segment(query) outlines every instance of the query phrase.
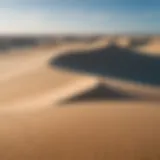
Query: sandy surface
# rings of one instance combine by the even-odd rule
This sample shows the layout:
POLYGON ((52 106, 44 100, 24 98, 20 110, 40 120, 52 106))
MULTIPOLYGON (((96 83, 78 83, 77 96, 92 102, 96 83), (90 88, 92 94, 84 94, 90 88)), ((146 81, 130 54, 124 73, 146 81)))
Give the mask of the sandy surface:
POLYGON ((145 52, 143 53, 147 52, 149 54, 157 56, 160 56, 160 39, 156 39, 154 40, 153 40, 148 44, 141 47, 139 47, 140 51, 145 52))
MULTIPOLYGON (((36 52, 30 51, 29 53, 25 53, 21 52, 16 54, 9 54, 5 56, 1 56, 0 59, 0 68, 1 72, 0 79, 0 100, 1 108, 4 104, 8 106, 10 105, 13 106, 13 101, 15 105, 16 105, 24 99, 24 103, 26 103, 26 100, 31 101, 30 99, 35 100, 33 99, 38 98, 39 101, 43 95, 50 94, 56 89, 59 89, 65 87, 65 85, 69 85, 77 81, 81 82, 80 78, 84 79, 84 81, 86 76, 82 76, 77 74, 73 74, 65 72, 60 72, 56 69, 51 68, 48 63, 49 63, 50 58, 52 58, 61 52, 62 51, 52 49, 49 51, 42 51, 44 52, 34 51, 36 52)), ((89 79, 88 76, 86 79, 89 79)))
MULTIPOLYGON (((112 96, 122 94, 131 96, 131 99, 125 98, 118 101, 115 96, 108 99, 99 100, 92 97, 92 101, 86 100, 71 101, 67 103, 64 101, 74 97, 85 94, 89 92, 97 92, 95 88, 99 83, 99 79, 85 74, 83 75, 77 73, 64 71, 54 68, 49 65, 49 61, 60 54, 66 54, 61 50, 80 50, 90 49, 94 47, 99 47, 108 44, 108 38, 104 39, 95 44, 90 44, 87 48, 85 44, 69 45, 62 48, 41 48, 25 51, 13 51, 10 54, 0 55, 0 159, 3 160, 90 160, 104 160, 108 159, 113 160, 145 160, 147 159, 156 160, 160 159, 160 107, 159 96, 160 90, 151 86, 147 86, 123 83, 113 79, 106 79, 102 81, 106 86, 105 93, 110 93, 112 89, 112 96), (156 99, 148 100, 151 97, 156 99)), ((123 39, 121 45, 128 46, 127 39, 123 39)), ((147 46, 153 49, 149 51, 152 53, 155 43, 147 46)))
POLYGON ((14 159, 19 160, 24 159, 29 160, 42 159, 75 160, 90 159, 102 160, 109 159, 114 160, 118 159, 141 160, 149 159, 156 160, 160 158, 159 150, 160 148, 160 136, 159 138, 160 130, 159 128, 160 124, 160 112, 159 105, 156 103, 116 102, 103 102, 99 103, 86 103, 70 105, 57 106, 45 106, 45 109, 32 112, 16 112, 18 113, 1 112, 0 120, 0 157, 4 160, 10 160, 14 159))

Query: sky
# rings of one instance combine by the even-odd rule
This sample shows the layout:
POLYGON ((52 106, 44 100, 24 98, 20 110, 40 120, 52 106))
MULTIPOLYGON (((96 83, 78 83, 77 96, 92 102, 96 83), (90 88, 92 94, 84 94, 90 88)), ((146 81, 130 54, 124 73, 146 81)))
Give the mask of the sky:
POLYGON ((160 0, 0 0, 0 34, 31 34, 70 33, 92 33, 99 34, 103 33, 110 34, 133 33, 156 34, 160 34, 160 0))

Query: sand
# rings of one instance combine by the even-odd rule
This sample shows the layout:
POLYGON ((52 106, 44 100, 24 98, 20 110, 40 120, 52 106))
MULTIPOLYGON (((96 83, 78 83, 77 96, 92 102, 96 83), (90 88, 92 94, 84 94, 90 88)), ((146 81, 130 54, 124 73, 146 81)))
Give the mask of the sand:
POLYGON ((94 159, 101 160, 110 159, 114 160, 118 159, 122 160, 127 159, 135 160, 148 159, 156 160, 160 158, 159 150, 160 146, 160 136, 159 138, 160 131, 159 127, 160 123, 160 110, 157 103, 145 103, 117 102, 119 103, 111 102, 108 103, 104 102, 99 103, 86 103, 70 105, 65 105, 54 108, 52 107, 45 106, 45 109, 32 112, 14 113, 5 112, 1 113, 0 130, 0 153, 1 159, 7 160, 18 159, 29 159, 33 160, 38 159, 60 159, 71 160, 78 159, 76 160, 87 159, 91 160, 94 159))
POLYGON ((160 56, 160 38, 152 38, 154 39, 150 40, 151 41, 147 44, 143 46, 137 48, 142 52, 145 53, 148 53, 149 56, 151 54, 153 56, 160 56))
POLYGON ((108 38, 104 38, 95 43, 87 44, 83 43, 77 44, 72 44, 61 47, 49 47, 51 48, 42 47, 26 50, 11 51, 11 53, 0 55, 0 147, 0 159, 3 160, 91 160, 104 160, 108 159, 113 160, 145 160, 147 159, 156 160, 160 159, 160 126, 160 105, 159 96, 160 90, 151 86, 146 86, 117 81, 116 79, 100 79, 92 75, 84 74, 80 74, 59 69, 50 65, 49 62, 61 54, 67 54, 72 50, 86 50, 109 45, 108 38), (103 96, 104 92, 108 97, 103 96))
POLYGON ((80 78, 83 78, 87 76, 83 76, 76 74, 72 74, 65 72, 60 72, 56 69, 53 70, 49 65, 49 60, 61 52, 62 48, 61 50, 56 49, 58 50, 51 49, 51 50, 46 52, 46 51, 43 52, 38 49, 36 52, 31 51, 27 53, 19 52, 21 53, 14 54, 16 53, 9 54, 0 58, 0 68, 1 72, 0 79, 0 102, 2 107, 3 105, 4 104, 9 105, 9 104, 13 105, 13 101, 17 105, 18 101, 20 101, 31 98, 34 99, 38 96, 42 96, 45 94, 53 92, 54 89, 57 89, 71 83, 80 78))

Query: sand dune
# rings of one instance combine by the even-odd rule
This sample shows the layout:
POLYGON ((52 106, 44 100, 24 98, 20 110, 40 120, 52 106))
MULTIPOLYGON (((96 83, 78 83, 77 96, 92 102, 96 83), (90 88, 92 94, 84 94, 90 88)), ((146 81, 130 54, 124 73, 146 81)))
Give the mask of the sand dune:
MULTIPOLYGON (((96 51, 105 49, 114 42, 121 48, 128 50, 131 39, 124 37, 118 40, 111 37, 103 37, 93 42, 70 43, 62 46, 38 46, 37 48, 29 49, 12 50, 7 53, 0 55, 0 159, 3 160, 92 160, 104 160, 108 159, 113 160, 140 160, 147 159, 156 160, 160 159, 159 149, 160 151, 160 112, 159 85, 155 86, 146 84, 122 80, 111 77, 101 77, 86 73, 72 72, 65 68, 61 69, 57 66, 51 65, 52 62, 61 57, 68 57, 68 55, 81 56, 89 52, 93 56, 96 51)), ((109 51, 107 57, 112 67, 111 62, 115 65, 119 64, 116 58, 120 59, 121 55, 117 55, 117 51, 113 57, 109 51)), ((84 67, 88 64, 89 66, 90 59, 87 59, 88 63, 82 63, 84 67)), ((77 65, 82 58, 77 58, 76 63, 77 65)), ((151 45, 151 43, 143 45, 143 47, 151 45)), ((132 53, 134 50, 130 48, 132 53)))
POLYGON ((136 36, 138 37, 121 36, 115 39, 113 39, 113 40, 118 46, 126 48, 131 48, 136 50, 137 51, 141 52, 141 54, 146 54, 152 56, 159 56, 160 54, 160 39, 157 35, 157 37, 148 36, 148 37, 139 36, 141 37, 136 36))
POLYGON ((153 38, 148 44, 138 48, 138 49, 144 53, 147 53, 152 55, 153 56, 160 56, 160 38, 153 38))
MULTIPOLYGON (((55 59, 52 57, 57 57, 61 52, 56 50, 55 51, 51 49, 48 53, 40 52, 36 51, 33 55, 32 52, 26 53, 24 54, 20 52, 20 53, 2 56, 0 60, 1 61, 0 66, 1 73, 0 78, 0 100, 1 106, 5 105, 10 106, 14 106, 13 103, 17 106, 19 102, 19 106, 23 105, 28 106, 33 100, 37 105, 42 103, 42 97, 48 97, 45 104, 52 102, 55 94, 64 88, 65 92, 68 85, 69 86, 74 89, 79 90, 81 83, 86 85, 86 89, 88 91, 87 85, 92 87, 92 82, 90 85, 90 81, 93 81, 93 84, 98 82, 97 78, 93 78, 95 77, 86 75, 73 73, 60 70, 56 68, 49 66, 50 59, 55 59), (78 81, 78 84, 75 84, 75 81, 78 81), (64 80, 65 77, 65 82, 64 80), (85 83, 86 80, 86 84, 85 83)), ((114 84, 121 86, 126 86, 122 88, 135 88, 135 86, 129 85, 129 87, 125 83, 120 83, 111 79, 106 79, 106 84, 112 86, 114 90, 116 86, 114 84)), ((154 89, 150 87, 137 87, 142 89, 135 92, 141 93, 142 90, 146 94, 152 92, 154 97, 159 94, 159 89, 154 89), (144 91, 145 88, 147 89, 144 91)), ((101 47, 102 41, 98 42, 101 47)), ((83 49, 82 45, 80 46, 75 46, 78 47, 83 49)), ((122 91, 121 87, 117 87, 122 91)), ((74 46, 69 48, 74 49, 74 46)), ((76 91, 79 93, 81 91, 76 91)), ((69 52, 65 53, 68 54, 69 52)))
MULTIPOLYGON (((72 82, 77 80, 81 77, 86 77, 81 75, 66 73, 68 72, 60 72, 55 69, 54 71, 48 64, 50 57, 56 56, 56 52, 51 53, 50 54, 51 50, 48 54, 46 53, 36 54, 21 56, 18 54, 14 55, 12 59, 11 56, 9 56, 1 59, 2 62, 0 67, 3 72, 1 72, 0 79, 0 100, 1 106, 11 104, 12 107, 13 104, 17 105, 18 101, 22 102, 23 101, 25 105, 25 100, 33 100, 37 97, 42 97, 47 94, 55 94, 53 91, 56 89, 61 88, 66 85, 72 83, 72 82), (64 82, 64 78, 65 76, 65 80, 64 82)), ((37 101, 39 100, 38 98, 37 101)))
POLYGON ((119 84, 120 81, 121 86, 127 86, 122 82, 125 81, 127 85, 127 83, 135 84, 136 89, 136 85, 142 89, 143 90, 144 90, 146 85, 150 90, 153 93, 155 89, 155 93, 153 96, 159 97, 160 94, 159 89, 160 80, 158 68, 160 67, 160 62, 159 58, 151 57, 146 55, 142 55, 138 52, 136 52, 133 50, 126 48, 122 48, 115 45, 109 45, 109 46, 87 51, 77 51, 69 53, 65 55, 61 55, 56 58, 51 60, 51 64, 53 67, 57 67, 63 70, 71 71, 74 72, 78 72, 82 74, 88 74, 93 76, 94 77, 98 77, 103 78, 104 81, 108 82, 108 79, 114 82, 116 78, 117 79, 116 83, 119 84))

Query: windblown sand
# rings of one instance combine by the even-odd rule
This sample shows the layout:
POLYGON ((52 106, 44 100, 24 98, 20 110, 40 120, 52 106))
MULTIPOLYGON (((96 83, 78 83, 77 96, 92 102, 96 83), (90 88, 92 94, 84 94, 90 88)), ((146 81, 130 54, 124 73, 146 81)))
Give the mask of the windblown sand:
MULTIPOLYGON (((83 75, 76 73, 64 71, 49 66, 49 60, 60 54, 64 54, 61 49, 50 48, 52 49, 38 49, 26 51, 14 51, 10 54, 0 55, 0 144, 0 159, 3 160, 88 160, 104 160, 108 159, 113 160, 145 160, 147 159, 156 160, 160 159, 160 104, 158 99, 150 101, 131 99, 117 100, 113 99, 109 100, 93 101, 78 101, 65 104, 65 100, 94 89, 97 84, 97 78, 87 75, 83 75)), ((144 88, 137 87, 136 92, 131 92, 136 89, 125 84, 116 82, 117 86, 114 81, 108 80, 107 85, 115 90, 117 89, 132 96, 146 95, 143 92, 144 88), (126 86, 126 92, 123 91, 126 86), (140 94, 137 94, 139 88, 140 94)), ((71 46, 63 49, 68 50, 78 49, 85 50, 84 44, 71 46)), ((147 87, 148 94, 156 93, 158 96, 159 90, 149 92, 147 87)), ((148 47, 153 49, 155 44, 148 44, 148 47)), ((98 43, 104 45, 104 39, 98 43)))

